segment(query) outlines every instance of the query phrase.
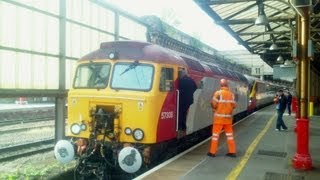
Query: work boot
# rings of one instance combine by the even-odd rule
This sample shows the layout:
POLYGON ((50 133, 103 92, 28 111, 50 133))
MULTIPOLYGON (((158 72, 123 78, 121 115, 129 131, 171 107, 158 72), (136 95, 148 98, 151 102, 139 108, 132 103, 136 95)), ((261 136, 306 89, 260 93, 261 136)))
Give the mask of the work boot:
POLYGON ((212 153, 208 152, 207 155, 210 157, 215 157, 216 155, 212 153))
POLYGON ((226 156, 233 157, 233 158, 236 157, 236 153, 227 153, 226 156))

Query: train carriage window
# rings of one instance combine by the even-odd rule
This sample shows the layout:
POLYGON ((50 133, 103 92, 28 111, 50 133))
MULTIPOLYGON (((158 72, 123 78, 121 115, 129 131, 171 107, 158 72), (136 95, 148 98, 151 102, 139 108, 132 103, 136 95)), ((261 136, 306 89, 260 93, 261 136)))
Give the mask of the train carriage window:
POLYGON ((273 94, 273 92, 271 84, 267 83, 266 84, 266 93, 269 94, 273 94))
POLYGON ((163 92, 165 92, 172 91, 173 89, 173 68, 162 68, 161 70, 160 81, 159 90, 163 92))

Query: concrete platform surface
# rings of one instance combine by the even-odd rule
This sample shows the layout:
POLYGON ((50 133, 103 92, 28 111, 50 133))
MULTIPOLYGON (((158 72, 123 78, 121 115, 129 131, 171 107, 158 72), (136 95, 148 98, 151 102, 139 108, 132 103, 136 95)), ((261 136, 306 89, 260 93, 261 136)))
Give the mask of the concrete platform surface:
POLYGON ((215 158, 206 156, 209 148, 209 140, 191 151, 162 167, 156 167, 157 170, 149 174, 145 174, 135 179, 154 180, 175 180, 179 179, 186 180, 221 180, 226 179, 249 180, 320 180, 320 117, 314 117, 310 118, 309 139, 309 146, 310 154, 312 159, 313 169, 309 171, 299 171, 292 168, 292 159, 296 151, 296 134, 294 130, 296 122, 295 115, 289 116, 285 113, 283 117, 284 121, 290 130, 286 131, 275 131, 276 121, 276 113, 275 106, 273 105, 263 109, 248 117, 243 121, 234 126, 234 130, 237 147, 237 158, 231 158, 224 155, 227 153, 226 139, 224 133, 220 134, 219 149, 215 158))

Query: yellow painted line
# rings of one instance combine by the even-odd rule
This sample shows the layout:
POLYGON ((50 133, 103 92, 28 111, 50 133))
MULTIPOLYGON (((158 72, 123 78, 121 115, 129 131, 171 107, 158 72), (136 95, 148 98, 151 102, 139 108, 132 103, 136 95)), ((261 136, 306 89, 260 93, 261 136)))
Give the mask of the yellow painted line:
POLYGON ((239 175, 244 167, 251 156, 253 152, 263 136, 264 136, 267 131, 270 127, 272 123, 274 118, 275 118, 276 114, 274 114, 268 121, 267 125, 264 128, 258 135, 250 145, 245 154, 241 159, 240 161, 232 170, 228 175, 226 178, 226 180, 236 180, 236 179, 239 175))

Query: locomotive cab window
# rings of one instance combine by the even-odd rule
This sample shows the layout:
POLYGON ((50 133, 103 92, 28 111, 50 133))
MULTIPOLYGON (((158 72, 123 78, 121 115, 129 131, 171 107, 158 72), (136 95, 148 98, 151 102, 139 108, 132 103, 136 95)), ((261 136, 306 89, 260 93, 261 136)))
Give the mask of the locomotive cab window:
POLYGON ((74 88, 104 88, 107 86, 110 72, 110 67, 112 66, 108 63, 89 63, 87 64, 82 64, 77 67, 74 83, 74 88))
POLYGON ((114 65, 112 78, 111 83, 111 88, 114 89, 122 89, 140 91, 150 91, 152 87, 153 80, 154 68, 152 65, 148 64, 144 64, 137 61, 135 61, 131 63, 117 63, 114 65))
POLYGON ((165 92, 172 91, 173 89, 173 68, 162 68, 161 71, 160 79, 160 83, 159 90, 163 92, 165 92))

